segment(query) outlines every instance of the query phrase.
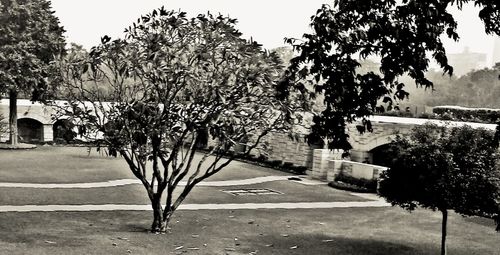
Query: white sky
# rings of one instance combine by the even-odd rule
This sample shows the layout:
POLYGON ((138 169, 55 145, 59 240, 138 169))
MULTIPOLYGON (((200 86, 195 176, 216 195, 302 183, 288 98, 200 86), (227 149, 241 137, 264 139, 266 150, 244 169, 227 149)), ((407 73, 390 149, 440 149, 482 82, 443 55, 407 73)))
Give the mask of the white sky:
MULTIPOLYGON (((308 29, 310 18, 315 12, 326 0, 255 0, 251 1, 233 0, 52 0, 52 6, 66 30, 67 41, 81 44, 87 49, 99 43, 101 36, 108 35, 114 38, 123 36, 123 30, 134 22, 141 14, 145 14, 163 5, 168 9, 187 11, 189 17, 209 11, 213 13, 221 13, 238 19, 238 28, 246 38, 251 37, 269 49, 285 45, 283 41, 285 37, 300 38, 308 29)), ((468 5, 462 12, 454 11, 455 17, 459 25, 460 42, 456 43, 449 40, 445 40, 448 53, 457 53, 462 52, 464 47, 468 46, 472 52, 482 52, 488 54, 490 60, 493 49, 493 37, 485 35, 483 26, 477 15, 478 9, 468 5)))

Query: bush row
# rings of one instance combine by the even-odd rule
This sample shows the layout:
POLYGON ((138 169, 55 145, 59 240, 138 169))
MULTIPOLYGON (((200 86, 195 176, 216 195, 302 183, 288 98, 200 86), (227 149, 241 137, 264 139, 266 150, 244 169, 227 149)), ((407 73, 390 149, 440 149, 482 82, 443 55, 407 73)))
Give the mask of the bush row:
POLYGON ((433 112, 437 118, 445 120, 451 120, 472 122, 493 123, 497 123, 500 119, 500 110, 493 109, 479 108, 470 108, 453 107, 439 106, 433 108, 433 112))
POLYGON ((357 178, 340 173, 335 177, 333 181, 329 183, 329 186, 340 189, 350 191, 358 192, 375 193, 377 188, 377 180, 370 180, 361 178, 357 178))
MULTIPOLYGON (((306 174, 307 168, 308 167, 296 165, 291 162, 285 162, 281 160, 273 160, 263 155, 257 156, 249 154, 249 155, 245 154, 237 153, 230 151, 225 154, 228 156, 235 156, 236 159, 242 160, 251 163, 256 163, 263 166, 272 168, 291 173, 303 175, 306 174)), ((211 150, 214 148, 210 145, 207 150, 211 150)))

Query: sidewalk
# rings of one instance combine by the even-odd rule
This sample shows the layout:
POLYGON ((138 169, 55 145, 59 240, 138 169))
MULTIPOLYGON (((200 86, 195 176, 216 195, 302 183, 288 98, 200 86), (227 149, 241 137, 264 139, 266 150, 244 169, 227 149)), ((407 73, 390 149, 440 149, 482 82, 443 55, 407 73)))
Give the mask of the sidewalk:
MULTIPOLYGON (((180 205, 179 210, 235 210, 248 209, 252 210, 259 209, 304 209, 347 208, 372 207, 387 207, 391 205, 382 201, 381 201, 368 201, 364 202, 311 202, 289 203, 255 203, 233 204, 184 204, 180 205)), ((33 205, 11 206, 0 206, 0 212, 47 212, 70 211, 147 211, 152 210, 150 205, 131 205, 109 204, 102 205, 33 205)))

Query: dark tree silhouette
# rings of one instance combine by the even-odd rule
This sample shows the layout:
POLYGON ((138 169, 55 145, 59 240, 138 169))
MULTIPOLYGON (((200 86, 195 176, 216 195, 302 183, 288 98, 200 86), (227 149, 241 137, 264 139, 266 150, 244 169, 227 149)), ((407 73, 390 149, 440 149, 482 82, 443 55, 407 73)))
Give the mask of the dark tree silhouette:
POLYGON ((452 74, 453 69, 448 63, 444 46, 441 39, 443 35, 455 40, 459 39, 456 29, 458 24, 449 12, 448 6, 455 5, 460 8, 465 4, 471 3, 482 9, 478 15, 484 23, 487 34, 500 34, 500 9, 497 0, 334 0, 331 5, 323 5, 312 18, 311 26, 314 32, 304 35, 302 39, 285 39, 299 54, 293 59, 287 73, 287 77, 280 85, 281 96, 285 96, 294 91, 301 91, 305 97, 313 97, 319 94, 323 95, 325 107, 323 111, 315 116, 310 138, 327 140, 329 147, 347 150, 351 148, 346 130, 346 124, 358 118, 363 118, 373 114, 379 101, 390 104, 395 100, 407 98, 409 94, 405 89, 405 84, 398 79, 403 75, 408 75, 420 87, 431 88, 434 84, 425 76, 431 57, 438 63, 446 74, 452 74), (372 56, 379 58, 381 63, 379 72, 360 72, 358 68, 362 60, 372 56))
POLYGON ((17 130, 17 99, 19 92, 31 96, 32 100, 39 100, 45 92, 51 79, 55 74, 52 63, 56 55, 64 54, 65 41, 63 36, 64 30, 60 25, 57 17, 51 9, 50 2, 46 0, 0 0, 0 93, 8 93, 10 105, 9 116, 10 142, 13 146, 18 143, 17 130))

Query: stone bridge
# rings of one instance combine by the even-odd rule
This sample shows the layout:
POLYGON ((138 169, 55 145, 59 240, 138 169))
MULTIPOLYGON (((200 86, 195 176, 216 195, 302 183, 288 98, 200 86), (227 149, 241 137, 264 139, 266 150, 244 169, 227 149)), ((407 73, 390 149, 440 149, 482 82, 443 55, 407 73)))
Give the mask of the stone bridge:
POLYGON ((426 123, 432 123, 441 126, 445 125, 454 126, 468 125, 477 128, 483 128, 491 130, 496 130, 496 124, 488 124, 467 122, 445 121, 430 119, 408 118, 385 116, 373 116, 370 118, 373 128, 373 132, 366 132, 362 134, 358 133, 356 128, 356 124, 349 125, 349 129, 350 141, 353 148, 351 152, 351 160, 358 162, 366 161, 369 163, 373 163, 373 153, 379 148, 389 143, 399 134, 403 135, 408 134, 413 127, 418 125, 422 125, 426 123))

